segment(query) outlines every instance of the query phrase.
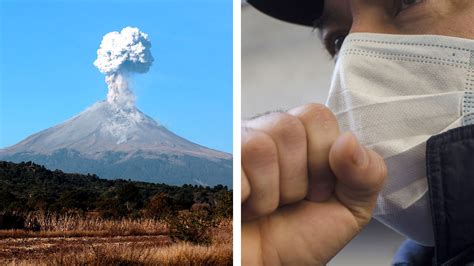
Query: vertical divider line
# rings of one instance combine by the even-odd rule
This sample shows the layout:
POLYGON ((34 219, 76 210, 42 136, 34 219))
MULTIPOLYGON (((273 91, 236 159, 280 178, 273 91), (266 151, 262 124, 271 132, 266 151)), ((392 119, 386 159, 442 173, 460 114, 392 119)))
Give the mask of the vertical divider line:
POLYGON ((242 0, 233 0, 233 215, 233 265, 241 265, 241 183, 240 175, 241 171, 241 135, 240 131, 241 125, 241 8, 242 0))

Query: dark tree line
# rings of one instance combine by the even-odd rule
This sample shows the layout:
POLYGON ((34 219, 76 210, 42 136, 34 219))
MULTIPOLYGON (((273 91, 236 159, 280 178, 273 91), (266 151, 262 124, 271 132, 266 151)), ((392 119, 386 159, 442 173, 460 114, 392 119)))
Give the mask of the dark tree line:
POLYGON ((60 213, 73 211, 81 213, 97 213, 103 217, 158 217, 166 213, 190 209, 193 204, 199 203, 209 206, 209 210, 218 216, 227 217, 232 217, 232 191, 225 186, 206 187, 193 185, 174 186, 125 180, 110 180, 102 179, 95 175, 69 174, 58 170, 52 171, 31 162, 15 163, 0 161, 0 213, 13 212, 17 213, 35 211, 40 211, 60 213))

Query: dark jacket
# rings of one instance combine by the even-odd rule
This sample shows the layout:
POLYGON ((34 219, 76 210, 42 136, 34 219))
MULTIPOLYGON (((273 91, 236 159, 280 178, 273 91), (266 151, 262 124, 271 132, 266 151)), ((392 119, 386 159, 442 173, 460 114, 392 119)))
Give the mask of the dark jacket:
POLYGON ((423 247, 411 241, 406 241, 398 251, 393 261, 393 265, 438 265, 442 266, 453 265, 474 265, 474 125, 454 129, 431 138, 427 141, 426 164, 435 240, 435 247, 423 247))

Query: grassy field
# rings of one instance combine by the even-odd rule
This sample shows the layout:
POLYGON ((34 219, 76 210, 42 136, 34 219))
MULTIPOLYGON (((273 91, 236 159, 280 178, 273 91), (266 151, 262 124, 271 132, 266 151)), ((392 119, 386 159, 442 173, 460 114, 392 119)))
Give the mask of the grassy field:
POLYGON ((210 243, 204 244, 192 243, 174 239, 170 237, 173 226, 163 220, 147 219, 120 219, 110 220, 72 215, 50 216, 36 213, 29 215, 28 219, 37 221, 42 229, 37 232, 22 230, 0 230, 0 264, 5 265, 161 265, 232 265, 232 219, 221 219, 211 227, 203 228, 210 239, 210 243))

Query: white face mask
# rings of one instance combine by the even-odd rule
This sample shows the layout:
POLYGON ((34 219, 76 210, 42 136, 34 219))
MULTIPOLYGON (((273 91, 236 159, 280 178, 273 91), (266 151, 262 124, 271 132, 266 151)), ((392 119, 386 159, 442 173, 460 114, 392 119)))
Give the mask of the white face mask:
POLYGON ((434 242, 425 163, 426 141, 432 136, 457 127, 474 123, 474 97, 474 41, 452 37, 425 35, 395 35, 360 33, 349 34, 345 40, 337 61, 327 104, 336 115, 342 131, 353 131, 361 143, 377 152, 384 158, 388 168, 388 176, 384 187, 378 199, 374 214, 375 218, 404 235, 424 245, 433 246, 434 242))

